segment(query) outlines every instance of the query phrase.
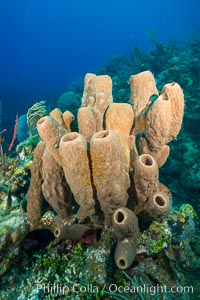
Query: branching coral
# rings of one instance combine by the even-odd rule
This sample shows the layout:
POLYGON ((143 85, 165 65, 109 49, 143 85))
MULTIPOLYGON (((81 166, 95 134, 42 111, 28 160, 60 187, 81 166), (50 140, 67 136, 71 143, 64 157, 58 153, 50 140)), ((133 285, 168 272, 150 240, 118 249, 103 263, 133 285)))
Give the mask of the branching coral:
POLYGON ((41 102, 36 102, 33 106, 28 109, 27 114, 27 122, 29 129, 30 135, 32 135, 32 134, 36 128, 37 122, 42 116, 47 115, 47 109, 45 105, 45 101, 39 101, 41 102))
POLYGON ((112 103, 112 82, 110 76, 97 76, 93 74, 87 74, 85 78, 85 86, 82 101, 82 105, 78 113, 78 122, 79 132, 70 132, 70 123, 74 118, 69 112, 62 114, 59 110, 55 110, 48 116, 41 118, 36 125, 40 136, 43 141, 39 143, 35 151, 28 203, 28 215, 33 229, 39 228, 42 215, 42 207, 45 198, 57 214, 54 231, 55 236, 64 239, 76 239, 87 233, 92 228, 112 226, 117 240, 117 246, 115 254, 115 260, 118 267, 124 269, 130 266, 134 259, 138 233, 137 216, 142 216, 151 219, 157 219, 168 213, 170 208, 169 190, 159 183, 159 169, 165 162, 169 154, 169 146, 166 144, 176 137, 180 129, 182 121, 184 102, 182 90, 177 83, 173 83, 165 85, 159 97, 153 76, 148 70, 147 72, 131 76, 130 82, 131 92, 131 104, 112 103), (85 222, 82 224, 73 217, 73 209, 71 199, 71 192, 79 207, 77 217, 85 222), (155 101, 151 101, 154 95, 158 96, 155 101))

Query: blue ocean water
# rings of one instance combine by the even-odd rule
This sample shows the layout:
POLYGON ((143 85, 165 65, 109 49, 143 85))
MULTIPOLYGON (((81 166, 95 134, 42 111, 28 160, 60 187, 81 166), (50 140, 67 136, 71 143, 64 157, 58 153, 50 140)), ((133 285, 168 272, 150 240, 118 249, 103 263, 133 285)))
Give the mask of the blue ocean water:
POLYGON ((0 5, 0 97, 2 104, 2 121, 1 127, 6 127, 8 132, 17 112, 20 115, 26 113, 27 109, 37 101, 44 99, 49 103, 53 102, 65 91, 67 86, 75 79, 82 78, 88 72, 93 72, 102 65, 114 57, 125 54, 136 45, 148 52, 153 46, 152 40, 155 39, 160 42, 166 43, 170 37, 182 41, 190 36, 200 23, 199 14, 200 3, 196 0, 143 0, 139 1, 129 0, 87 0, 83 1, 51 0, 18 0, 1 0, 0 5))

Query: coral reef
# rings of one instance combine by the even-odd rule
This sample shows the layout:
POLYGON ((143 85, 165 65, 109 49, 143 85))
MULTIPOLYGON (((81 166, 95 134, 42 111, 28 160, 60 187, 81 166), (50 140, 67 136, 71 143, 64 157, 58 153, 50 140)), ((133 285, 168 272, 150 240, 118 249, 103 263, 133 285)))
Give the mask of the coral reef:
POLYGON ((33 150, 37 144, 39 139, 38 136, 34 136, 21 143, 17 147, 17 157, 11 159, 9 156, 5 156, 5 174, 0 173, 0 254, 0 277, 10 268, 13 260, 19 256, 21 249, 20 243, 24 240, 30 229, 29 223, 26 212, 27 202, 27 193, 30 183, 30 170, 32 166, 33 154, 33 150))
MULTIPOLYGON (((55 240, 36 250, 41 241, 36 239, 38 234, 33 238, 31 240, 29 235, 22 243, 22 255, 16 254, 13 258, 14 263, 10 273, 5 274, 0 283, 0 296, 6 295, 7 299, 28 299, 36 296, 43 299, 47 299, 50 295, 57 299, 73 299, 73 297, 85 299, 118 299, 118 294, 127 299, 137 299, 148 295, 148 299, 153 299, 149 293, 152 292, 152 297, 165 297, 167 299, 175 299, 177 296, 191 299, 195 299, 195 295, 189 290, 184 289, 185 286, 191 287, 186 276, 188 271, 193 272, 198 269, 199 263, 195 255, 195 250, 198 246, 199 242, 199 234, 195 237, 195 228, 198 224, 196 215, 193 209, 190 205, 184 205, 177 211, 175 210, 170 213, 162 220, 153 221, 149 227, 138 235, 135 261, 127 271, 119 270, 115 265, 113 259, 113 251, 115 247, 112 237, 112 228, 108 227, 102 232, 101 240, 96 241, 96 235, 90 235, 78 242, 70 242, 55 240), (41 285, 48 287, 49 283, 54 283, 56 287, 67 287, 63 296, 61 289, 56 288, 50 292, 44 290, 41 285), (165 290, 173 286, 174 290, 173 297, 165 290), (148 286, 149 290, 138 289, 138 286, 148 286), (117 292, 120 286, 120 293, 117 292)), ((133 227, 129 224, 127 229, 126 222, 122 222, 122 233, 118 237, 130 235, 129 230, 133 231, 133 227)), ((50 215, 43 218, 50 220, 50 215)), ((122 210, 126 215, 126 209, 122 210)))
POLYGON ((169 151, 162 151, 167 147, 167 143, 176 137, 181 127, 184 103, 183 93, 179 85, 175 83, 165 85, 159 97, 152 103, 151 98, 157 91, 153 75, 148 71, 131 77, 131 104, 113 103, 112 92, 112 82, 110 76, 98 76, 91 74, 85 75, 85 85, 82 100, 82 105, 78 113, 78 125, 80 132, 68 132, 70 125, 66 126, 61 111, 55 110, 48 116, 42 117, 37 124, 37 129, 42 140, 35 149, 28 200, 28 214, 32 231, 40 227, 40 220, 42 216, 42 210, 46 200, 56 213, 54 233, 60 238, 71 239, 70 225, 75 239, 80 236, 80 231, 84 235, 89 229, 110 226, 114 227, 114 235, 117 239, 117 245, 115 255, 116 264, 123 269, 128 268, 134 260, 138 231, 136 215, 148 219, 156 219, 168 213, 170 208, 170 200, 165 188, 159 182, 159 167, 166 161, 169 151), (71 197, 71 192, 79 208, 76 216, 80 221, 73 217, 73 211, 71 197), (144 94, 143 86, 150 86, 144 94), (126 231, 123 237, 119 237, 121 231, 126 231), (162 153, 167 154, 161 162, 162 153), (78 224, 83 221, 88 223, 78 224), (90 221, 86 221, 89 216, 90 221))
POLYGON ((29 230, 29 223, 27 219, 27 216, 18 212, 18 214, 14 213, 8 216, 4 216, 0 215, 1 220, 0 223, 0 228, 1 226, 0 233, 0 277, 8 270, 13 259, 14 258, 19 254, 20 248, 20 243, 25 237, 28 234, 29 230))

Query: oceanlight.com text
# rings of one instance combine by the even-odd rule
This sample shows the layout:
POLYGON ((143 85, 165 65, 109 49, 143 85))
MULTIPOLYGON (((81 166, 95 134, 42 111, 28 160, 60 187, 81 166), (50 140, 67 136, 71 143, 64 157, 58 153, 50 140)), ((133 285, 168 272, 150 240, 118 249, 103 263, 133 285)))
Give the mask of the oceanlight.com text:
POLYGON ((158 284, 154 286, 148 284, 144 284, 140 286, 122 286, 114 284, 105 284, 102 288, 98 286, 92 284, 82 285, 77 283, 71 286, 56 283, 52 283, 46 284, 37 283, 36 288, 37 292, 42 292, 46 294, 52 294, 57 293, 55 294, 65 295, 71 292, 78 294, 89 294, 87 293, 94 294, 98 293, 101 291, 106 293, 119 294, 146 294, 150 295, 163 294, 182 294, 186 293, 189 294, 193 294, 194 290, 193 286, 171 286, 170 288, 165 285, 160 286, 158 284))
POLYGON ((110 292, 113 293, 125 293, 139 294, 137 293, 153 295, 163 293, 181 294, 188 293, 193 294, 194 291, 193 286, 171 286, 170 288, 165 285, 161 285, 163 286, 158 285, 152 286, 148 284, 144 284, 141 286, 118 286, 115 284, 109 284, 106 289, 110 292))

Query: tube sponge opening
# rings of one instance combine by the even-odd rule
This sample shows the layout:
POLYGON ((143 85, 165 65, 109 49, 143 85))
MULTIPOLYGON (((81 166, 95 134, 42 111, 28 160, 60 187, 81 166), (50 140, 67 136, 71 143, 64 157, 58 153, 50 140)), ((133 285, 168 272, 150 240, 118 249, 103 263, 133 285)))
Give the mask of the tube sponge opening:
POLYGON ((157 205, 162 207, 166 205, 166 203, 163 198, 164 197, 158 196, 155 197, 155 202, 157 205))
POLYGON ((123 213, 120 211, 119 211, 115 214, 114 218, 115 216, 115 221, 116 223, 120 223, 124 221, 124 217, 125 217, 123 213))
POLYGON ((70 132, 72 133, 68 133, 64 135, 61 139, 63 143, 64 143, 68 142, 73 141, 79 137, 78 133, 74 132, 70 132))
POLYGON ((169 100, 169 96, 165 93, 164 93, 160 95, 161 99, 167 101, 169 100))
POLYGON ((94 138, 99 139, 108 137, 110 133, 109 130, 103 130, 101 131, 100 131, 96 133, 93 135, 93 140, 94 138))
POLYGON ((148 200, 145 210, 149 217, 153 219, 156 219, 168 213, 169 213, 170 207, 170 202, 169 197, 165 194, 161 192, 155 192, 148 200))
POLYGON ((147 154, 142 154, 140 157, 141 163, 145 165, 146 166, 152 166, 153 164, 153 160, 151 156, 147 154))

